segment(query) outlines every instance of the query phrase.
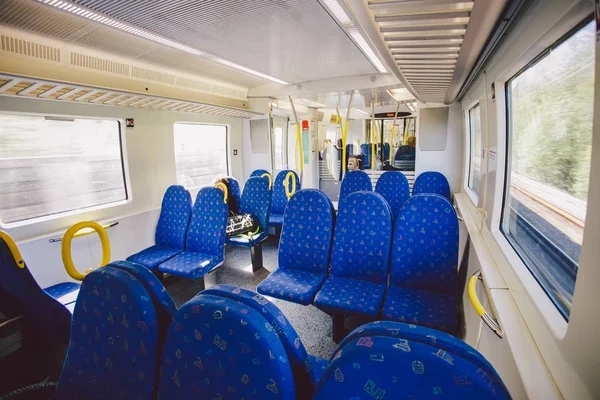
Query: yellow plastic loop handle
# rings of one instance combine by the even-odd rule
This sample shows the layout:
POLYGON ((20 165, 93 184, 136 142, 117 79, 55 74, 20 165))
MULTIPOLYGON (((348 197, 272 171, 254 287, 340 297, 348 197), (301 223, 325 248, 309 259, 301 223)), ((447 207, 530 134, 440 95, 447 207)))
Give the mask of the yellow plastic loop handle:
POLYGON ((475 310, 485 323, 498 337, 502 338, 503 334, 502 330, 499 325, 487 312, 481 303, 477 295, 476 291, 477 283, 481 278, 481 271, 478 271, 473 274, 469 280, 468 285, 468 294, 471 302, 475 310))
POLYGON ((262 175, 261 174, 261 178, 263 177, 267 177, 269 180, 269 185, 268 189, 271 190, 272 186, 272 176, 270 174, 266 173, 262 175))
POLYGON ((82 274, 75 267, 72 259, 71 250, 71 242, 74 237, 79 237, 91 234, 93 231, 97 232, 100 238, 102 246, 102 258, 100 266, 101 268, 110 262, 110 244, 108 236, 104 227, 93 221, 84 221, 74 225, 70 228, 67 231, 63 237, 62 244, 62 257, 65 269, 72 278, 78 280, 83 280, 88 273, 91 272, 91 269, 82 274), (92 232, 77 233, 84 228, 92 229, 92 232))
POLYGON ((284 181, 285 183, 284 188, 285 186, 286 197, 287 195, 288 201, 295 193, 297 188, 296 187, 296 181, 294 172, 291 171, 287 173, 287 174, 284 181), (290 184, 290 179, 292 184, 292 189, 291 191, 289 190, 290 184))
POLYGON ((224 193, 224 203, 227 203, 228 199, 228 191, 227 186, 222 182, 220 182, 216 184, 215 187, 218 188, 222 189, 224 193))
POLYGON ((5 242, 9 248, 16 263, 19 268, 24 268, 25 264, 23 259, 17 246, 11 236, 6 233, 2 231, 0 231, 0 238, 2 238, 5 242))

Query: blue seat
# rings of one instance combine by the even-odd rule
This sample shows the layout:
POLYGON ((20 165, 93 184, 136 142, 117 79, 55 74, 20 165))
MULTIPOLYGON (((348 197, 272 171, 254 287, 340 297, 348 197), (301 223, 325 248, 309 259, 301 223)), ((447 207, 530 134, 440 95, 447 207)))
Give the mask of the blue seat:
POLYGON ((373 192, 359 192, 349 195, 338 213, 334 236, 331 258, 331 273, 314 299, 315 306, 331 314, 352 313, 375 317, 379 312, 386 287, 392 230, 392 221, 389 207, 381 195, 373 192))
POLYGON ((158 269, 162 273, 167 273, 192 279, 196 279, 204 276, 222 264, 224 260, 224 249, 226 229, 228 217, 228 209, 223 197, 223 193, 220 189, 213 187, 205 187, 200 189, 197 195, 187 233, 185 250, 169 260, 159 265, 158 269))
MULTIPOLYGON (((288 198, 286 194, 286 190, 285 186, 289 183, 286 179, 287 174, 291 172, 296 180, 296 191, 301 191, 301 184, 298 176, 294 170, 283 170, 278 173, 273 186, 272 204, 271 205, 269 220, 269 226, 281 227, 283 223, 283 215, 288 202, 288 198)), ((291 191, 293 187, 287 188, 291 191)))
POLYGON ((231 285, 220 284, 201 292, 202 295, 212 295, 226 297, 240 302, 252 307, 263 315, 270 323, 279 337, 286 351, 292 371, 296 389, 296 396, 298 399, 311 398, 312 396, 315 384, 322 375, 324 371, 323 364, 327 365, 327 361, 315 356, 309 356, 297 333, 286 317, 275 305, 259 294, 254 292, 231 285))
POLYGON ((45 290, 40 287, 30 272, 25 262, 20 260, 18 264, 5 240, 0 237, 0 281, 0 293, 7 304, 3 304, 3 312, 11 311, 18 315, 25 315, 28 329, 35 337, 44 342, 48 341, 66 345, 69 341, 71 310, 74 306, 74 300, 78 293, 80 285, 73 283, 62 283, 51 287, 45 290))
POLYGON ((82 398, 91 399, 126 398, 139 399, 153 399, 156 393, 156 381, 158 373, 158 356, 159 352, 157 318, 153 303, 147 290, 139 280, 125 270, 105 266, 90 273, 84 278, 73 316, 73 326, 69 349, 53 400, 82 398))
POLYGON ((239 183, 234 177, 228 176, 227 179, 228 179, 229 187, 229 196, 233 196, 235 199, 238 206, 238 210, 233 210, 237 213, 239 213, 239 206, 241 199, 241 191, 239 183))
POLYGON ((450 200, 451 200, 451 194, 449 184, 444 175, 438 172, 432 171, 428 171, 420 174, 416 179, 413 186, 413 195, 418 194, 438 194, 450 200))
POLYGON ((390 144, 386 142, 384 145, 384 160, 389 160, 390 156, 390 144))
POLYGON ((243 302, 224 297, 201 293, 185 304, 179 309, 169 329, 161 357, 161 368, 158 399, 190 399, 194 398, 215 399, 295 399, 295 386, 290 363, 280 337, 271 323, 261 312, 243 302))
POLYGON ((260 177, 265 174, 269 174, 270 176, 270 172, 266 170, 262 169, 256 169, 258 170, 254 170, 251 174, 250 177, 260 177))
POLYGON ((185 239, 187 232, 189 222, 192 212, 192 202, 190 194, 183 186, 172 185, 167 189, 163 198, 160 215, 156 229, 155 236, 155 245, 148 248, 127 258, 127 261, 135 262, 144 266, 158 274, 158 266, 168 260, 174 257, 185 249, 185 239))
POLYGON ((363 163, 363 168, 361 169, 371 169, 371 158, 372 154, 371 148, 372 148, 371 144, 368 144, 364 143, 360 145, 361 152, 364 158, 363 163))
POLYGON ((410 198, 410 191, 408 182, 404 174, 398 171, 387 171, 380 176, 376 184, 375 191, 383 196, 391 208, 393 218, 395 219, 404 202, 410 198))
POLYGON ((479 353, 457 339, 453 340, 440 332, 421 328, 409 333, 411 329, 404 324, 388 322, 385 329, 377 328, 373 331, 371 324, 358 328, 363 332, 359 334, 353 333, 342 342, 329 363, 325 373, 318 386, 314 399, 350 398, 355 399, 404 399, 408 398, 483 399, 511 399, 510 395, 495 371, 479 353))
POLYGON ((458 222, 454 209, 447 199, 439 195, 416 195, 410 198, 400 210, 395 224, 390 273, 390 286, 387 293, 382 312, 384 318, 433 328, 453 334, 457 332, 457 302, 458 222))
POLYGON ((278 269, 267 277, 257 288, 257 292, 270 296, 305 305, 310 304, 326 277, 328 267, 334 224, 334 218, 333 207, 328 197, 321 191, 314 189, 304 189, 293 196, 285 211, 283 228, 279 243, 278 262, 278 269))
POLYGON ((348 171, 345 176, 341 184, 340 191, 338 206, 338 209, 342 207, 342 203, 345 201, 346 197, 352 193, 360 191, 371 191, 373 190, 371 181, 369 177, 366 172, 360 171, 348 171))

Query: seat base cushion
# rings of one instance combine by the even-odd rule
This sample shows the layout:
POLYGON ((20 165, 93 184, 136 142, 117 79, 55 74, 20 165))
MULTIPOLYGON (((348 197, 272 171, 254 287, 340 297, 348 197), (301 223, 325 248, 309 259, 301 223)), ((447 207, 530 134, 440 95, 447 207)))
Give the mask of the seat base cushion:
POLYGON ((77 298, 79 291, 81 285, 79 283, 69 282, 63 282, 44 289, 44 291, 52 297, 63 305, 67 305, 75 302, 77 298))
POLYGON ((330 276, 326 280, 321 289, 317 294, 314 301, 314 305, 327 312, 336 313, 343 312, 361 314, 369 316, 376 316, 382 304, 386 283, 377 284, 368 281, 330 276))
POLYGON ((268 225, 271 226, 278 227, 282 226, 283 222, 283 214, 275 214, 271 213, 269 217, 268 225))
POLYGON ((310 355, 309 354, 309 358, 312 366, 314 382, 318 383, 323 376, 327 368, 329 361, 326 359, 310 355))
POLYGON ((267 277, 257 288, 257 292, 269 296, 305 305, 310 304, 326 277, 325 273, 319 273, 290 269, 278 269, 267 277))
POLYGON ((164 246, 156 245, 148 248, 127 258, 127 261, 134 262, 144 266, 154 272, 156 272, 159 265, 181 253, 183 250, 164 246))
POLYGON ((173 258, 159 265, 158 269, 160 272, 192 279, 196 279, 202 277, 210 272, 215 268, 223 263, 223 257, 216 256, 204 253, 188 251, 184 251, 173 258))
POLYGON ((224 242, 227 244, 244 247, 253 247, 265 241, 268 237, 268 232, 259 232, 251 237, 250 239, 245 236, 243 237, 235 236, 237 237, 227 237, 224 242))
POLYGON ((390 286, 384 304, 382 314, 385 319, 403 322, 428 327, 446 332, 450 334, 456 334, 457 328, 457 310, 456 299, 450 295, 435 293, 417 289, 390 286))

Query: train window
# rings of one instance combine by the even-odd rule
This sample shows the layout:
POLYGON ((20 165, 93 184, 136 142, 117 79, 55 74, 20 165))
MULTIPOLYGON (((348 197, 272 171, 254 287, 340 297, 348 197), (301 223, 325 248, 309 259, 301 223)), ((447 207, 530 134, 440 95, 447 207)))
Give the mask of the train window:
POLYGON ((566 320, 568 320, 578 267, 586 213, 591 154, 594 89, 595 27, 589 23, 562 40, 507 82, 506 89, 508 138, 507 143, 507 163, 504 206, 501 224, 503 234, 566 320))
POLYGON ((116 120, 79 118, 49 117, 30 115, 14 115, 0 114, 0 220, 3 225, 27 221, 33 222, 42 218, 50 218, 69 213, 82 212, 90 208, 101 207, 127 200, 128 196, 125 177, 120 128, 120 122, 116 120))
POLYGON ((198 188, 212 184, 216 177, 228 175, 227 142, 227 126, 221 125, 192 124, 187 123, 174 123, 174 140, 177 183, 188 188, 198 188))
POLYGON ((479 191, 481 175, 482 157, 481 125, 480 112, 480 105, 477 104, 468 110, 468 122, 470 150, 469 169, 467 186, 469 190, 468 192, 476 205, 479 191))
POLYGON ((273 133, 272 145, 273 163, 273 170, 282 170, 286 168, 284 161, 284 129, 280 126, 275 126, 273 133))

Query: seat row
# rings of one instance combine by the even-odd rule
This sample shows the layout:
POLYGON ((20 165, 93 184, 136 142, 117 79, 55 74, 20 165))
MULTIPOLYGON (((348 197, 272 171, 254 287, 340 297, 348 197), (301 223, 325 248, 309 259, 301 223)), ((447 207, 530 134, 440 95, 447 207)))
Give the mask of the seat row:
POLYGON ((257 286, 257 292, 304 305, 311 304, 334 316, 334 336, 339 340, 340 332, 335 329, 345 315, 354 314, 416 324, 456 334, 459 296, 457 292, 458 222, 454 209, 447 199, 437 194, 423 194, 411 196, 400 209, 394 225, 389 205, 379 193, 362 191, 350 194, 340 206, 336 217, 330 202, 325 194, 315 189, 305 189, 295 194, 286 208, 278 253, 278 269, 257 286))
POLYGON ((343 339, 329 361, 309 355, 292 325, 276 306, 254 292, 228 285, 218 285, 200 293, 177 310, 161 283, 145 268, 130 262, 118 262, 94 271, 85 277, 75 308, 69 350, 53 399, 57 400, 79 398, 93 399, 122 398, 141 399, 237 399, 428 398, 441 394, 448 398, 510 399, 510 395, 492 366, 475 350, 452 336, 429 329, 393 322, 367 324, 343 339))

